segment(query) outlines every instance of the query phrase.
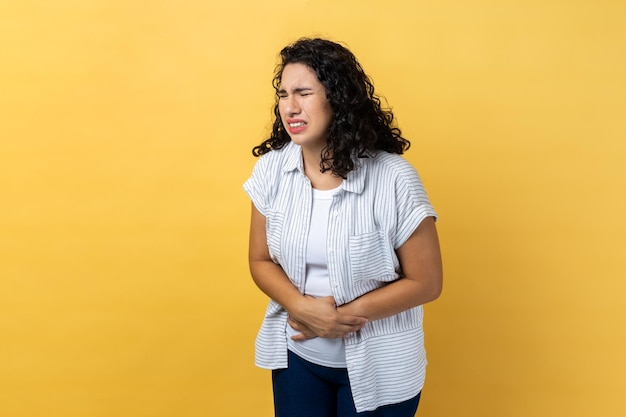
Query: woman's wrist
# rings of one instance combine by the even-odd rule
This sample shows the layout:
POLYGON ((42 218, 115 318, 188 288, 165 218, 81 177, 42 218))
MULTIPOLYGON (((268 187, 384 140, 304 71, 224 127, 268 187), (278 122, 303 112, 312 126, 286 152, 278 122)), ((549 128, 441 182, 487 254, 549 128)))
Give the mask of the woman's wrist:
POLYGON ((368 318, 364 310, 363 305, 364 304, 362 298, 358 298, 350 302, 337 307, 337 310, 341 313, 359 317, 368 318))

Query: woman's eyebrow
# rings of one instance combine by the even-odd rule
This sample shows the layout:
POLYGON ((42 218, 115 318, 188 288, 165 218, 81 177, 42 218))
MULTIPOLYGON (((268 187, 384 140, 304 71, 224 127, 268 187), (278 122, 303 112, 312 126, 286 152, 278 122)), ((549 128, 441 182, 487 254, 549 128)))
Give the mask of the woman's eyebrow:
MULTIPOLYGON (((313 88, 307 87, 299 87, 292 90, 292 93, 298 93, 310 91, 313 91, 313 88)), ((286 89, 282 88, 278 90, 279 95, 280 94, 284 94, 287 93, 286 89)))

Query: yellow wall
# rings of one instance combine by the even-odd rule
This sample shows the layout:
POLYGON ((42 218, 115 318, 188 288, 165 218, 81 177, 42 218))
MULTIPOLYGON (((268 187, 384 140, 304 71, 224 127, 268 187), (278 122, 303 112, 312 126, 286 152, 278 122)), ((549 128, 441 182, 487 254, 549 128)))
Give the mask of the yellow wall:
POLYGON ((301 35, 322 35, 347 42, 394 108, 401 127, 414 144, 407 156, 419 169, 440 215, 439 226, 445 259, 446 285, 442 299, 427 307, 429 377, 418 416, 604 416, 625 416, 626 364, 626 283, 626 107, 625 10, 622 1, 330 1, 53 0, 45 1, 4 0, 0 2, 0 411, 2 417, 98 417, 271 416, 269 374, 252 366, 253 340, 267 300, 250 281, 245 263, 249 202, 241 188, 254 162, 249 150, 267 133, 272 99, 270 80, 278 49, 301 35))

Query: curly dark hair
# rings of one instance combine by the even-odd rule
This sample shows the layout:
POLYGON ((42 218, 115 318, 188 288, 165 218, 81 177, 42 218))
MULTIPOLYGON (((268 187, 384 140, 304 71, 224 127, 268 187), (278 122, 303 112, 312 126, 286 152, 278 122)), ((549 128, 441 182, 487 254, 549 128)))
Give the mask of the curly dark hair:
MULTIPOLYGON (((275 70, 273 86, 278 94, 283 70, 287 64, 297 63, 304 64, 313 70, 326 91, 326 95, 332 110, 333 117, 327 140, 327 146, 322 150, 320 168, 322 172, 330 170, 333 174, 346 178, 347 174, 355 168, 355 158, 369 157, 377 151, 386 151, 392 153, 401 154, 410 147, 410 142, 401 136, 401 131, 394 123, 394 116, 390 109, 382 107, 380 98, 375 93, 373 83, 353 54, 345 47, 329 40, 321 39, 302 38, 294 43, 285 47, 280 53, 280 61, 275 70)), ((280 115, 277 95, 273 111, 275 117, 270 137, 251 150, 255 157, 283 147, 291 140, 282 123, 280 115)))

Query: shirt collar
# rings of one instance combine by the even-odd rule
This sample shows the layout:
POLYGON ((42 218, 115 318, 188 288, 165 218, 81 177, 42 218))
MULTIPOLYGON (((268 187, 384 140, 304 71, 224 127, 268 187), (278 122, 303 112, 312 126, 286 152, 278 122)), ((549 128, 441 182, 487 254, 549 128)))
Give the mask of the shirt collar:
MULTIPOLYGON (((365 178, 368 164, 366 162, 367 158, 355 158, 355 169, 348 173, 347 177, 342 184, 342 188, 346 191, 361 194, 363 191, 365 183, 365 178)), ((285 146, 284 151, 287 153, 283 167, 283 172, 289 172, 297 170, 304 174, 302 159, 301 147, 291 141, 285 146)))
POLYGON ((284 152, 288 153, 287 154, 283 166, 283 172, 289 172, 297 169, 303 173, 302 155, 300 146, 290 141, 289 143, 285 145, 284 152))
POLYGON ((343 189, 349 192, 353 192, 357 194, 361 194, 364 188, 367 169, 368 164, 364 158, 358 158, 355 162, 355 169, 349 172, 346 178, 343 183, 343 189))

